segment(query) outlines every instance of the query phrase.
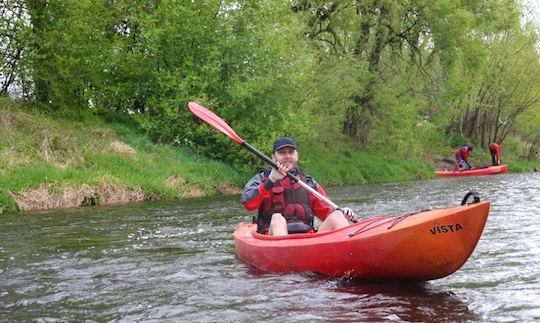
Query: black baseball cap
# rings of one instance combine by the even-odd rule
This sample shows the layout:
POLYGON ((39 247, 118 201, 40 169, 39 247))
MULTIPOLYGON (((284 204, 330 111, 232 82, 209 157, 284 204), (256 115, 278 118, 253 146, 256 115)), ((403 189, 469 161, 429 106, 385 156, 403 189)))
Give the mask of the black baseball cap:
POLYGON ((295 149, 297 149, 297 148, 296 144, 292 138, 288 137, 281 137, 276 140, 273 145, 273 152, 284 147, 291 147, 295 149))

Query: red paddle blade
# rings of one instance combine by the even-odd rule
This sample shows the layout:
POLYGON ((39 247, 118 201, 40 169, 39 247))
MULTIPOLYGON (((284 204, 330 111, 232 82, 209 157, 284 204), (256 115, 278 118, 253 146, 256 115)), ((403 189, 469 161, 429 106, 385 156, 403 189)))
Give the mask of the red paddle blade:
POLYGON ((188 106, 191 112, 199 118, 215 128, 221 132, 225 134, 239 144, 243 144, 244 140, 238 136, 232 128, 223 120, 218 116, 211 111, 199 104, 195 102, 189 102, 188 106))

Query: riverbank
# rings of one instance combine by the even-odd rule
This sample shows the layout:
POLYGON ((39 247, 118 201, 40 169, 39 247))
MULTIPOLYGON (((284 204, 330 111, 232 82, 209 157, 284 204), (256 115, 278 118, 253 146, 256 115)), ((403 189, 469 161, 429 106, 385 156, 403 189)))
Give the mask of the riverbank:
POLYGON ((219 194, 234 194, 240 192, 240 187, 247 175, 240 173, 230 166, 201 157, 185 149, 151 143, 133 127, 126 124, 106 122, 97 117, 87 117, 82 120, 67 118, 52 117, 11 104, 4 104, 0 109, 0 211, 22 211, 109 204, 121 204, 146 200, 187 198, 219 194))
MULTIPOLYGON (((186 148, 154 143, 138 131, 136 126, 127 122, 109 121, 93 116, 85 116, 78 119, 47 115, 4 99, 0 104, 0 212, 26 211, 98 205, 121 204, 149 200, 178 199, 227 194, 239 194, 243 185, 257 169, 250 170, 221 163, 201 156, 186 148)), ((301 143, 301 165, 323 185, 346 185, 406 181, 433 178, 434 161, 406 160, 388 157, 379 152, 360 152, 352 144, 342 143, 329 147, 311 143, 301 143)), ((511 170, 525 171, 535 167, 534 163, 512 163, 511 170)))

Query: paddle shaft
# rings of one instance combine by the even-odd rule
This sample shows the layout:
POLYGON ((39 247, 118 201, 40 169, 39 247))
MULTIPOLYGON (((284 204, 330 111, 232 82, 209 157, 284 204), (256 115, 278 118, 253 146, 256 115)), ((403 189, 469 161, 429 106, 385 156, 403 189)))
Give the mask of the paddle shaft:
MULTIPOLYGON (((293 174, 289 171, 286 175, 294 182, 298 182, 298 184, 315 196, 328 205, 334 210, 338 209, 341 210, 341 208, 319 192, 298 178, 293 174)), ((241 145, 242 146, 256 155, 261 159, 269 164, 274 168, 277 169, 279 168, 275 162, 271 159, 259 151, 248 143, 244 141, 241 145)))

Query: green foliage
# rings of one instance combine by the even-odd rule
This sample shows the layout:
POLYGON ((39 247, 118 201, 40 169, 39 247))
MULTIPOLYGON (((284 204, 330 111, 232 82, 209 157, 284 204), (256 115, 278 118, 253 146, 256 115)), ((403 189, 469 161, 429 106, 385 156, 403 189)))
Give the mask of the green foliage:
MULTIPOLYGON (((90 100, 98 110, 112 109, 124 113, 130 113, 155 141, 170 142, 196 150, 208 156, 241 163, 254 161, 242 153, 235 153, 231 143, 189 115, 186 108, 187 101, 196 100, 212 109, 226 120, 234 122, 235 129, 252 142, 268 146, 271 139, 285 131, 289 117, 294 116, 295 102, 291 100, 299 90, 297 79, 306 65, 301 42, 298 37, 300 31, 292 16, 287 14, 289 7, 280 3, 243 1, 230 4, 219 1, 196 3, 164 1, 152 6, 140 6, 122 1, 108 5, 108 12, 97 11, 104 16, 92 27, 105 32, 106 38, 100 40, 102 45, 101 60, 95 60, 93 68, 104 72, 102 76, 95 78, 90 93, 90 100)), ((94 4, 99 9, 101 4, 94 4)))
POLYGON ((540 162, 538 161, 524 160, 516 160, 509 164, 509 172, 536 172, 540 171, 540 162))
POLYGON ((518 128, 514 128, 514 119, 534 106, 538 101, 538 56, 535 48, 537 41, 536 33, 520 26, 518 7, 514 1, 497 1, 485 2, 469 2, 466 7, 473 14, 470 26, 471 32, 466 35, 466 40, 460 46, 461 55, 453 63, 453 67, 446 83, 446 88, 438 104, 448 107, 442 112, 449 133, 469 138, 468 141, 481 145, 494 141, 503 142, 514 129, 519 132, 518 128))
POLYGON ((521 156, 522 157, 528 159, 538 159, 539 155, 540 147, 540 128, 537 126, 540 122, 540 105, 536 105, 535 107, 518 119, 518 129, 520 129, 519 134, 525 148, 521 156))
POLYGON ((362 92, 369 80, 369 74, 365 63, 357 60, 354 56, 349 55, 342 57, 330 57, 326 59, 325 64, 316 65, 305 77, 301 82, 301 86, 304 90, 295 100, 295 112, 290 114, 288 127, 293 135, 301 140, 310 140, 327 144, 343 140, 342 136, 343 122, 347 110, 351 104, 351 97, 362 92))
POLYGON ((299 150, 300 158, 300 164, 308 173, 316 178, 316 180, 325 185, 341 185, 365 183, 375 183, 405 181, 423 179, 429 178, 433 176, 433 169, 426 165, 424 161, 412 158, 414 156, 408 156, 408 158, 400 158, 396 155, 382 154, 376 151, 358 151, 353 143, 339 144, 330 146, 307 144, 300 144, 299 150))

